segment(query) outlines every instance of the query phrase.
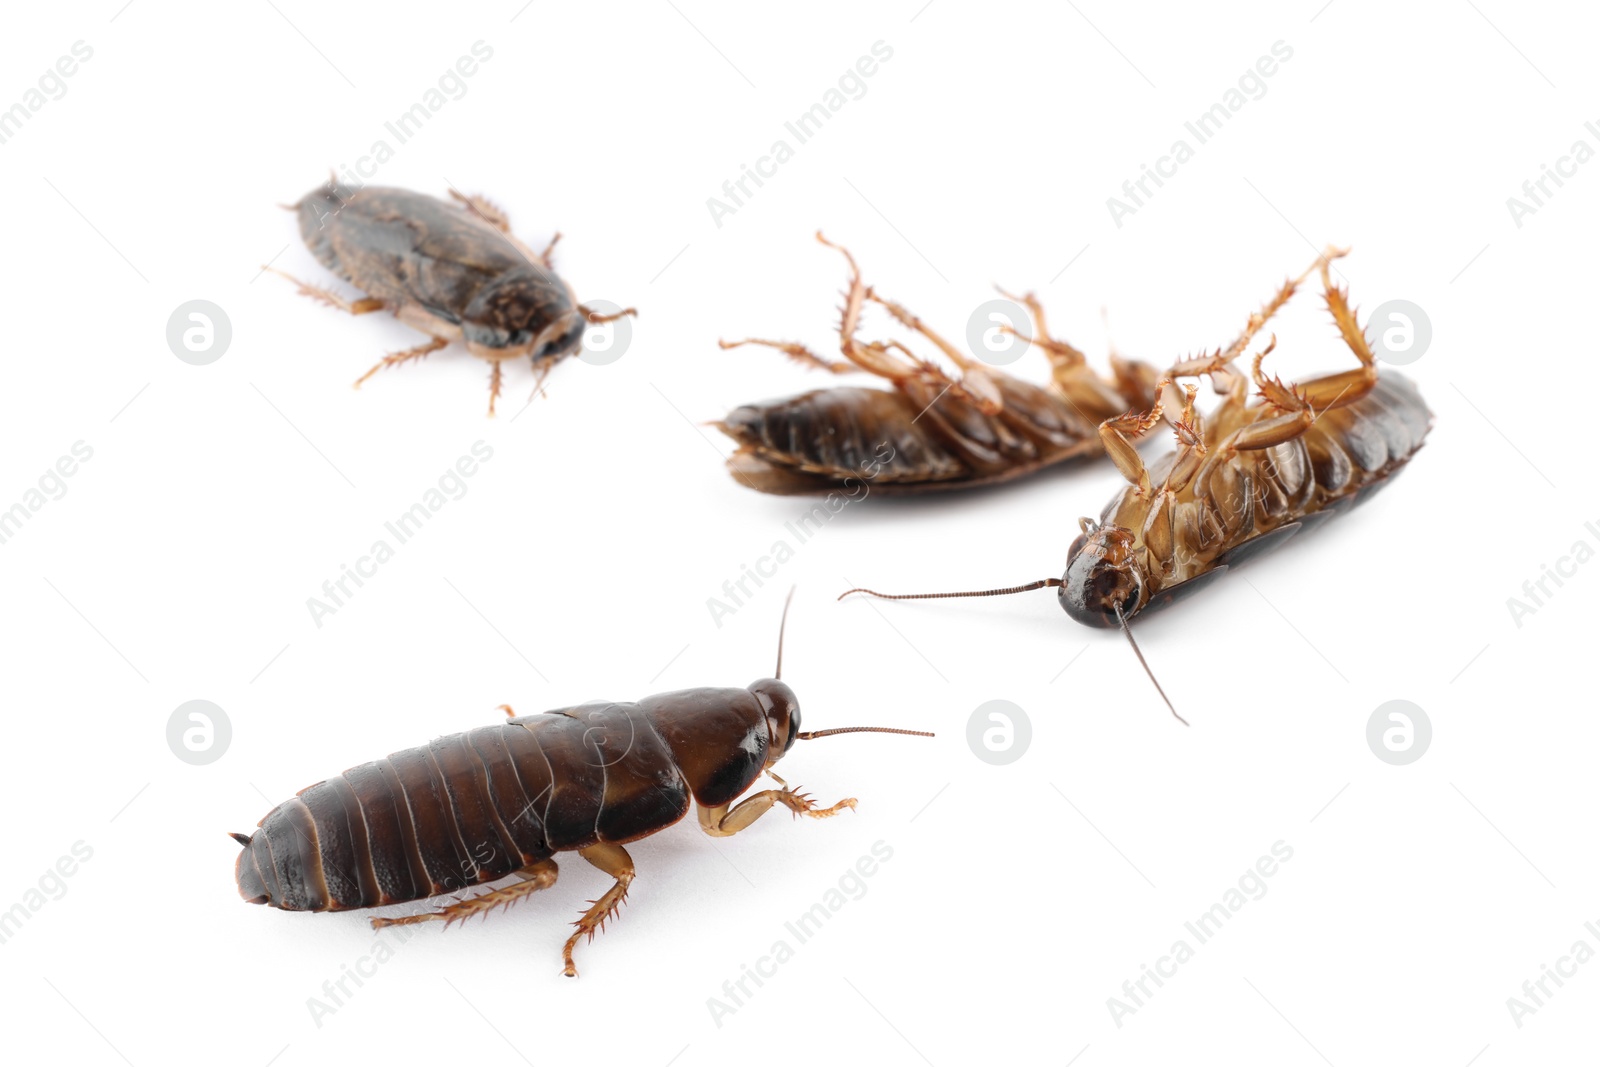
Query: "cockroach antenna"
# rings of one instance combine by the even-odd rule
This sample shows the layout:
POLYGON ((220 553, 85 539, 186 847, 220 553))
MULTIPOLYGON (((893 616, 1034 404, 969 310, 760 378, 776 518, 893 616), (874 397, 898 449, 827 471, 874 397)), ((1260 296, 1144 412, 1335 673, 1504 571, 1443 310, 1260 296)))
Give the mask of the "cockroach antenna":
MULTIPOLYGON (((1063 585, 1062 579, 1048 578, 1017 586, 978 591, 907 594, 887 594, 864 588, 854 588, 840 595, 839 600, 856 592, 882 599, 899 600, 981 597, 1013 594, 1063 585)), ((1177 713, 1172 703, 1155 677, 1133 636, 1127 620, 1119 607, 1112 605, 1117 619, 1139 661, 1172 715, 1187 727, 1190 723, 1177 713)), ((1099 528, 1092 520, 1083 519, 1080 526, 1086 533, 1099 528)))
POLYGON ((1145 670, 1148 676, 1172 714, 1177 720, 1186 726, 1190 725, 1187 720, 1177 713, 1172 703, 1155 677, 1133 636, 1128 623, 1120 608, 1113 606, 1121 627, 1141 665, 1145 670))
POLYGON ((978 591, 946 592, 907 594, 887 594, 861 587, 849 589, 836 599, 840 600, 855 593, 861 593, 882 599, 899 600, 980 597, 1006 595, 1051 587, 1058 587, 1063 584, 1061 579, 1049 578, 1022 585, 978 591))
POLYGON ((929 732, 895 728, 867 727, 847 727, 845 728, 835 728, 817 731, 807 731, 798 733, 796 737, 803 740, 815 739, 833 735, 865 732, 895 734, 909 736, 934 737, 935 733, 929 732))
POLYGON ((780 630, 776 665, 774 675, 774 679, 781 679, 781 671, 783 655, 784 637, 788 612, 797 587, 792 585, 786 598, 780 621, 780 630))

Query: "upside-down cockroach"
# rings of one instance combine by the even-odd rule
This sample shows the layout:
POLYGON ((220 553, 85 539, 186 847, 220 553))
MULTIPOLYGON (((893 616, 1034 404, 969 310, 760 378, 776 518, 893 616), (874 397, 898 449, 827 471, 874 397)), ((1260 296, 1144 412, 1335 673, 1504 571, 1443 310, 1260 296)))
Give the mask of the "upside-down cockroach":
POLYGON ((887 494, 959 489, 1007 481, 1071 459, 1099 454, 1103 447, 1094 427, 1104 419, 1152 403, 1156 374, 1148 365, 1111 356, 1113 379, 1106 380, 1089 368, 1082 351, 1049 335, 1042 306, 1033 294, 1009 298, 1026 306, 1034 322, 1033 342, 1044 351, 1052 367, 1052 382, 1045 388, 1017 379, 961 351, 901 305, 885 299, 865 284, 852 254, 817 234, 817 240, 842 252, 850 270, 838 332, 843 361, 821 357, 800 343, 755 339, 718 342, 725 349, 752 344, 776 348, 803 365, 839 374, 862 370, 889 381, 893 390, 841 387, 816 390, 785 399, 741 406, 713 424, 740 446, 727 462, 734 476, 754 489, 777 494, 822 493, 862 477, 862 467, 890 446, 893 455, 872 473, 874 490, 887 494), (856 337, 868 302, 882 306, 897 322, 928 340, 961 370, 955 379, 896 340, 863 342, 856 337))
POLYGON ((517 874, 521 880, 430 912, 396 918, 372 918, 373 928, 435 920, 452 922, 511 904, 556 882, 555 853, 573 851, 616 880, 581 917, 563 949, 564 974, 577 976, 573 953, 581 936, 592 936, 619 909, 634 877, 633 861, 623 846, 676 824, 695 802, 702 831, 721 838, 745 829, 776 804, 810 818, 824 818, 857 806, 853 797, 823 808, 778 777, 773 768, 797 740, 867 732, 933 737, 923 732, 870 726, 801 731, 798 699, 781 677, 783 626, 774 676, 741 688, 700 688, 653 695, 635 703, 592 703, 520 717, 504 706, 510 721, 447 736, 357 767, 305 789, 264 816, 254 835, 230 834, 243 848, 234 866, 237 886, 245 901, 293 911, 340 911, 420 900, 517 874), (734 801, 765 772, 780 786, 734 801))
POLYGON ((848 590, 891 600, 1003 595, 1054 586, 1063 610, 1077 622, 1096 627, 1121 627, 1133 644, 1129 619, 1185 599, 1232 568, 1368 499, 1391 481, 1423 444, 1433 418, 1412 381, 1390 370, 1380 371, 1345 289, 1331 282, 1329 264, 1349 251, 1329 249, 1303 274, 1286 282, 1226 350, 1175 364, 1161 381, 1156 404, 1145 414, 1129 413, 1104 421, 1098 430, 1108 452, 1128 482, 1095 520, 1084 518, 1069 550, 1064 575, 1014 587, 968 592, 888 595, 865 589, 848 590), (1232 366, 1266 322, 1288 301, 1312 270, 1320 270, 1326 303, 1341 337, 1360 363, 1357 369, 1289 385, 1262 372, 1262 361, 1275 348, 1275 337, 1254 357, 1251 376, 1263 402, 1249 404, 1248 380, 1232 366), (1147 468, 1126 435, 1149 430, 1166 416, 1178 438, 1175 450, 1147 468), (1195 409, 1196 386, 1186 383, 1180 395, 1174 383, 1185 377, 1207 377, 1224 400, 1204 421, 1195 409))
POLYGON ((632 308, 607 316, 580 304, 572 290, 553 270, 551 256, 559 234, 538 254, 512 235, 506 214, 483 197, 450 191, 455 203, 398 188, 344 186, 331 178, 287 208, 296 211, 302 240, 325 267, 368 294, 353 301, 265 266, 296 284, 300 292, 353 315, 389 309, 403 322, 430 337, 421 345, 387 355, 354 383, 358 387, 381 369, 417 359, 460 339, 471 354, 491 363, 489 413, 492 417, 501 388, 503 361, 530 357, 537 375, 534 396, 555 363, 581 349, 586 323, 604 323, 635 313, 632 308))

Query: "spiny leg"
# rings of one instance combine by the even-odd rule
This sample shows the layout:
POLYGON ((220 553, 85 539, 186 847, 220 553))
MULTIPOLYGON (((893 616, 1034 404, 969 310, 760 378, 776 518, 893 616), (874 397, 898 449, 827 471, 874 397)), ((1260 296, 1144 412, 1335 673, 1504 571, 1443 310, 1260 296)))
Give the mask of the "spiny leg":
POLYGON ((465 206, 484 221, 504 233, 510 234, 509 217, 500 207, 481 195, 475 194, 463 194, 453 188, 449 190, 451 197, 465 206))
POLYGON ((1173 423, 1178 445, 1172 466, 1148 509, 1141 535, 1149 563, 1162 574, 1170 576, 1174 572, 1177 548, 1173 527, 1175 509, 1178 497, 1196 475, 1207 452, 1201 418, 1194 408, 1198 388, 1192 383, 1184 386, 1181 414, 1173 423))
POLYGON ((917 376, 936 376, 947 382, 931 365, 907 362, 891 354, 890 346, 875 342, 860 342, 857 337, 862 312, 870 291, 863 281, 859 267, 848 249, 829 241, 819 230, 815 236, 819 243, 839 251, 849 265, 850 275, 844 295, 846 304, 841 308, 838 330, 841 354, 861 369, 894 382, 917 376))
POLYGON ((786 787, 778 790, 766 790, 751 795, 730 808, 727 804, 711 807, 699 806, 697 812, 701 827, 707 834, 718 837, 729 836, 747 828, 776 804, 781 804, 797 815, 803 815, 813 818, 826 818, 857 806, 856 798, 846 798, 827 808, 819 808, 808 795, 786 787))
MULTIPOLYGON (((974 400, 986 415, 998 414, 1003 405, 1000 392, 985 364, 966 355, 930 327, 919 317, 898 303, 881 297, 869 287, 866 298, 885 308, 898 322, 921 335, 932 343, 962 370, 963 377, 948 387, 974 400)), ((908 355, 913 355, 902 345, 891 340, 891 345, 908 355)), ((937 372, 940 378, 948 381, 941 372, 937 372)))
MULTIPOLYGON (((1224 401, 1212 414, 1211 424, 1217 435, 1226 433, 1246 408, 1248 400, 1248 379, 1231 365, 1247 348, 1258 332, 1295 294, 1312 271, 1320 269, 1325 279, 1331 261, 1345 255, 1349 252, 1330 246, 1298 276, 1285 281, 1274 295, 1257 311, 1251 314, 1239 336, 1227 348, 1218 350, 1211 355, 1192 358, 1175 363, 1166 373, 1170 379, 1185 377, 1209 377, 1215 392, 1224 396, 1224 401)), ((1175 386, 1167 385, 1169 403, 1176 399, 1175 386)))
POLYGON ((1343 340, 1361 364, 1357 370, 1316 378, 1301 384, 1300 391, 1310 405, 1319 411, 1347 405, 1367 394, 1376 386, 1378 379, 1375 356, 1368 343, 1355 311, 1348 302, 1348 289, 1335 284, 1330 277, 1329 262, 1325 257, 1321 267, 1325 301, 1343 340))
POLYGON ((1162 390, 1171 383, 1169 379, 1163 379, 1156 389, 1156 396, 1152 406, 1145 414, 1130 412, 1102 421, 1097 430, 1108 455, 1127 480, 1138 488, 1141 495, 1148 496, 1152 490, 1149 474, 1142 459, 1128 436, 1138 436, 1147 432, 1159 423, 1163 416, 1162 390))
POLYGON ((354 382, 353 387, 358 388, 381 369, 398 365, 411 360, 421 358, 448 345, 448 340, 435 337, 416 347, 387 355, 354 382))
POLYGON ((779 350, 803 366, 839 374, 853 373, 860 369, 853 364, 843 361, 831 360, 818 355, 806 346, 796 342, 786 342, 756 338, 747 338, 735 341, 718 340, 719 349, 727 350, 747 345, 763 346, 779 350))
POLYGON ((533 360, 533 366, 536 376, 535 381, 528 400, 529 404, 540 395, 543 390, 543 384, 553 368, 556 361, 552 359, 547 359, 541 364, 538 360, 533 360))
MULTIPOLYGON (((1085 365, 1087 361, 1084 353, 1068 342, 1054 338, 1049 332, 1044 307, 1032 291, 1017 296, 997 286, 996 290, 1005 298, 1025 307, 1034 323, 1034 335, 1030 340, 1044 350, 1054 369, 1058 371, 1066 371, 1085 365)), ((1014 329, 1006 325, 1003 330, 1018 336, 1022 336, 1014 329)))
POLYGON ((438 911, 392 918, 374 917, 370 920, 373 929, 441 920, 448 924, 481 914, 485 916, 496 907, 507 907, 533 893, 550 887, 557 880, 558 868, 554 860, 545 858, 517 872, 523 880, 478 896, 454 901, 438 911))
POLYGON ((575 978, 578 974, 573 957, 573 951, 580 938, 586 935, 591 942, 595 933, 603 928, 606 921, 617 912, 624 900, 635 873, 632 859, 621 845, 599 844, 579 850, 579 854, 593 865, 616 879, 615 883, 609 890, 594 901, 582 917, 574 923, 577 928, 565 944, 563 951, 564 975, 575 978))
POLYGON ((553 235, 543 250, 539 253, 537 257, 547 269, 553 270, 553 250, 563 235, 558 230, 553 235))
POLYGON ((492 365, 488 413, 489 417, 494 417, 496 402, 501 393, 502 387, 502 366, 500 360, 493 360, 492 365))
POLYGON ((586 321, 591 324, 602 324, 612 322, 628 316, 637 316, 637 310, 630 307, 614 313, 606 314, 579 304, 578 310, 583 314, 586 321))
POLYGON ((535 253, 511 232, 509 218, 506 212, 487 198, 477 194, 463 194, 454 189, 450 189, 451 197, 461 203, 473 214, 500 232, 518 250, 547 269, 551 269, 549 254, 560 234, 556 235, 542 253, 535 253))
POLYGON ((286 279, 296 285, 299 293, 352 315, 360 315, 382 310, 387 306, 385 301, 374 297, 364 297, 351 301, 326 288, 301 281, 285 272, 269 266, 263 266, 263 270, 268 271, 286 279))

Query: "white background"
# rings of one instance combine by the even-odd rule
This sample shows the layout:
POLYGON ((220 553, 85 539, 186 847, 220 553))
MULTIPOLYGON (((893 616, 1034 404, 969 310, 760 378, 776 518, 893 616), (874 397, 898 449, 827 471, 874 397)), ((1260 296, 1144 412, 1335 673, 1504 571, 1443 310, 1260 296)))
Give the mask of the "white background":
MULTIPOLYGON (((7 107, 79 39, 94 54, 1 150, 7 321, 0 506, 14 504, 80 439, 94 455, 0 552, 7 696, 0 910, 22 902, 78 840, 94 852, 0 949, 9 1059, 84 1063, 577 1062, 679 1063, 1155 1063, 1201 1055, 1270 1064, 1557 1063, 1591 1056, 1600 963, 1587 964, 1518 1028, 1506 1003, 1600 921, 1594 835, 1593 562, 1516 625, 1506 600, 1595 531, 1593 245, 1600 163, 1588 163, 1519 228, 1505 202, 1600 121, 1594 18, 1573 5, 1342 0, 1227 5, 807 4, 775 12, 730 3, 325 5, 108 2, 13 11, 0 47, 7 107), (1432 317, 1433 347, 1410 367, 1438 422, 1409 471, 1371 504, 1138 628, 1146 653, 1192 729, 1169 718, 1118 634, 1075 627, 1045 593, 982 602, 834 605, 840 588, 965 589, 1057 575, 1078 514, 1096 514, 1119 481, 1104 461, 954 498, 852 503, 719 628, 706 607, 809 506, 744 490, 722 470, 728 445, 701 423, 740 403, 824 384, 771 352, 717 350, 718 337, 777 334, 829 351, 841 262, 810 239, 819 226, 858 254, 869 280, 955 337, 994 283, 1039 290, 1059 331, 1104 364, 1103 305, 1120 349, 1159 364, 1231 339, 1248 312, 1328 241, 1355 246, 1340 268, 1360 306, 1407 298, 1432 317), (559 976, 565 926, 608 880, 570 856, 555 888, 469 929, 423 927, 319 1025, 307 1002, 375 949, 363 914, 300 915, 241 905, 232 883, 234 843, 274 803, 347 766, 520 711, 697 685, 742 685, 769 672, 784 589, 798 582, 786 667, 812 728, 870 723, 936 729, 937 740, 846 737, 796 748, 781 771, 825 802, 856 795, 857 813, 819 823, 773 814, 734 839, 712 841, 687 823, 633 847, 639 875, 621 917, 559 976), (454 349, 349 388, 378 356, 419 339, 385 315, 351 319, 300 297, 262 262, 326 283, 279 203, 355 161, 479 39, 494 55, 374 179, 424 192, 482 191, 535 247, 561 229, 557 266, 583 296, 639 306, 631 348, 609 367, 566 362, 527 411, 528 369, 513 368, 501 417, 485 419, 487 366, 454 349), (425 529, 319 629, 305 604, 480 439, 495 455, 425 529), (894 56, 751 200, 717 227, 705 205, 881 39, 894 56), (1280 40, 1294 56, 1120 229, 1105 205, 1280 40), (879 840, 894 854, 825 928, 719 1026, 707 1006, 879 840), (1413 700, 1432 718, 1432 748, 1404 768, 1379 762, 1364 739, 1369 715, 1389 699, 1413 700), (172 309, 200 297, 226 309, 234 340, 214 365, 180 363, 164 340, 172 309), (194 768, 167 750, 167 717, 197 697, 225 708, 234 736, 220 761, 194 768), (964 738, 974 708, 999 697, 1027 710, 1032 747, 1004 768, 978 761, 964 738), (1184 931, 1280 840, 1294 855, 1207 945, 1184 931), (1106 1002, 1182 937, 1196 956, 1118 1027, 1106 1002)), ((1350 366, 1312 290, 1280 324, 1279 372, 1302 375, 1350 366)))

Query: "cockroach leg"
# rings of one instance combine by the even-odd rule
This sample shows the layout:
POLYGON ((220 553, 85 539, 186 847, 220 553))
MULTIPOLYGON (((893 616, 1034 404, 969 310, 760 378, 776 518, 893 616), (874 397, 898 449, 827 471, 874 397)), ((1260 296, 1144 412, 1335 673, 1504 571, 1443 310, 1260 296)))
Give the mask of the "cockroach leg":
POLYGON ((374 917, 369 921, 373 929, 441 920, 448 924, 481 914, 485 915, 497 907, 507 907, 525 897, 555 884, 558 874, 558 866, 553 859, 543 859, 518 872, 524 880, 475 897, 455 901, 438 911, 392 918, 374 917))
POLYGON ((542 391, 544 383, 554 366, 554 360, 546 360, 542 365, 536 359, 533 364, 536 376, 533 388, 530 393, 528 403, 531 404, 533 400, 537 398, 542 391))
MULTIPOLYGON (((869 288, 866 292, 867 299, 882 306, 901 324, 923 336, 961 369, 963 377, 952 385, 976 403, 984 414, 992 416, 999 413, 1003 406, 999 390, 981 362, 970 358, 926 324, 920 318, 896 302, 882 298, 869 288)), ((908 356, 913 355, 902 344, 889 342, 908 356)))
POLYGON ((382 310, 387 306, 384 300, 373 297, 365 297, 352 301, 344 298, 328 289, 301 281, 281 270, 264 265, 263 270, 271 272, 295 284, 299 293, 352 315, 361 315, 382 310))
POLYGON ((1368 343, 1355 311, 1349 304, 1347 290, 1332 281, 1329 271, 1329 257, 1324 257, 1321 270, 1325 301, 1342 337, 1361 364, 1357 370, 1321 377, 1302 383, 1299 390, 1311 407, 1318 411, 1345 406, 1368 394, 1377 385, 1378 375, 1375 356, 1368 343))
POLYGON ((503 704, 498 706, 497 705, 497 710, 502 710, 508 718, 514 718, 516 714, 510 704, 503 704))
POLYGON ((624 901, 629 886, 635 875, 632 859, 622 846, 613 844, 599 844, 579 850, 579 854, 593 865, 616 879, 615 883, 609 890, 594 901, 582 917, 574 923, 577 928, 565 944, 563 951, 564 975, 575 978, 578 974, 573 957, 573 951, 580 938, 586 935, 591 942, 593 937, 616 912, 624 901))
POLYGON ((846 798, 827 808, 820 808, 806 795, 786 787, 779 790, 766 790, 751 795, 730 808, 727 804, 712 807, 698 806, 697 813, 702 829, 711 836, 720 837, 730 836, 748 827, 776 804, 781 804, 796 814, 816 818, 830 817, 846 809, 854 809, 858 802, 853 798, 846 798))
POLYGON ((483 196, 475 194, 463 194, 452 188, 449 192, 451 197, 464 205, 483 220, 503 233, 510 233, 509 217, 503 210, 483 196))
POLYGON ((836 374, 853 373, 861 369, 848 362, 828 359, 818 355, 804 345, 796 342, 786 342, 755 338, 747 338, 735 341, 718 340, 719 348, 726 350, 748 345, 766 346, 782 352, 803 366, 836 374))
POLYGON ((1152 490, 1150 479, 1143 461, 1129 437, 1143 434, 1158 424, 1162 418, 1163 408, 1161 393, 1171 380, 1164 378, 1157 388, 1155 400, 1150 410, 1142 415, 1136 412, 1129 412, 1101 422, 1098 432, 1108 455, 1128 481, 1138 487, 1141 495, 1149 495, 1152 490))
POLYGON ((612 322, 628 316, 637 316, 636 308, 627 308, 612 314, 603 314, 580 304, 578 308, 589 324, 602 324, 612 322))
POLYGON ((1165 577, 1174 574, 1177 549, 1173 526, 1173 518, 1179 496, 1197 473, 1206 453, 1200 416, 1195 411, 1197 388, 1192 384, 1185 384, 1180 417, 1173 424, 1178 444, 1175 459, 1162 485, 1149 508, 1142 532, 1142 540, 1151 559, 1165 577))
MULTIPOLYGON (((1055 370, 1064 371, 1085 365, 1087 361, 1084 353, 1069 343, 1055 338, 1050 334, 1043 306, 1032 291, 1017 296, 996 285, 996 290, 1005 298, 1026 307, 1034 324, 1034 335, 1030 340, 1043 350, 1055 370)), ((1022 336, 1007 324, 1001 329, 1016 336, 1022 336)))
POLYGON ((553 250, 563 235, 558 230, 551 238, 544 249, 538 254, 537 258, 543 263, 545 267, 553 271, 553 250))
POLYGON ((354 382, 353 387, 358 388, 366 381, 382 369, 398 365, 411 360, 421 358, 441 348, 446 347, 449 342, 441 338, 433 337, 426 342, 412 348, 387 355, 354 382))
POLYGON ((488 411, 489 417, 494 417, 496 402, 501 393, 502 387, 502 368, 501 361, 497 360, 492 363, 489 406, 488 411))

